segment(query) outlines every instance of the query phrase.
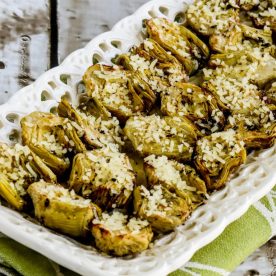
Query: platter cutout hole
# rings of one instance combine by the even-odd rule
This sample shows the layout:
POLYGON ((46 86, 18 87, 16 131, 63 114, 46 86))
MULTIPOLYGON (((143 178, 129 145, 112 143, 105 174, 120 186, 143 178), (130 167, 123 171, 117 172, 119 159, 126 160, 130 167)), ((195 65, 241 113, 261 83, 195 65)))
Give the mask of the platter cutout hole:
POLYGON ((100 43, 99 46, 104 52, 108 51, 108 45, 105 43, 100 43))
MULTIPOLYGON (((148 10, 148 15, 149 13, 150 17, 155 18, 157 17, 156 13, 154 11, 150 10, 149 12, 148 10)), ((146 25, 145 26, 146 28, 146 25)))
POLYGON ((114 40, 112 42, 111 40, 111 44, 114 48, 121 49, 122 47, 122 43, 120 41, 114 40))
POLYGON ((210 223, 215 222, 217 218, 215 217, 217 216, 212 215, 209 221, 210 223))
POLYGON ((52 98, 49 92, 45 90, 43 90, 41 94, 41 101, 46 101, 51 99, 52 98))
POLYGON ((49 84, 49 86, 53 89, 55 89, 57 86, 55 82, 51 81, 47 83, 49 84))
POLYGON ((196 224, 194 221, 193 223, 189 223, 191 224, 185 226, 185 231, 188 230, 189 230, 193 229, 196 225, 196 224))
POLYGON ((0 69, 5 69, 5 63, 2 61, 0 61, 0 69))
POLYGON ((77 83, 77 88, 76 86, 77 94, 82 94, 86 93, 86 90, 85 85, 83 81, 81 81, 77 83))
POLYGON ((146 29, 146 23, 148 19, 143 19, 142 22, 142 28, 145 29, 146 29))
POLYGON ((54 105, 52 108, 51 106, 50 113, 57 115, 58 114, 57 109, 56 105, 55 107, 54 105))
POLYGON ((20 117, 16 114, 14 113, 10 113, 6 115, 6 118, 9 122, 14 123, 18 122, 19 118, 20 117))
POLYGON ((185 17, 184 13, 181 12, 177 14, 174 19, 175 22, 180 24, 184 24, 186 20, 185 21, 185 17))
POLYGON ((165 6, 161 6, 160 5, 159 10, 163 15, 168 16, 169 12, 168 8, 164 7, 165 6))
POLYGON ((92 58, 93 65, 100 63, 102 61, 102 57, 100 55, 96 54, 94 54, 92 58))
POLYGON ((13 143, 17 143, 19 140, 20 134, 19 136, 19 131, 15 129, 13 129, 10 133, 8 137, 11 142, 13 143))
POLYGON ((200 210, 196 215, 196 217, 197 219, 205 215, 205 211, 204 210, 200 210))
POLYGON ((201 232, 204 232, 209 230, 210 229, 207 225, 203 224, 201 228, 201 232))
POLYGON ((60 79, 64 84, 68 84, 70 79, 71 79, 70 75, 66 74, 62 74, 60 75, 60 79))

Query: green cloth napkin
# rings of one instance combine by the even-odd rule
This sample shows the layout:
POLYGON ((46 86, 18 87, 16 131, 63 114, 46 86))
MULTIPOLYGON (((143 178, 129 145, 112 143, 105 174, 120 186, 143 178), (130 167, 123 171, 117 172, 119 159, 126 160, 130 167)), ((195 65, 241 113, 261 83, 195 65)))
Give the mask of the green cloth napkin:
MULTIPOLYGON (((249 210, 240 218, 228 226, 220 236, 212 242, 197 252, 193 257, 185 266, 170 274, 170 276, 184 276, 205 275, 210 276, 227 275, 232 271, 254 251, 269 240, 272 236, 276 235, 276 185, 273 190, 266 196, 249 208, 249 210)), ((15 276, 21 275, 32 276, 50 276, 59 275, 72 276, 76 274, 61 267, 41 255, 2 235, 0 237, 0 274, 15 276)))

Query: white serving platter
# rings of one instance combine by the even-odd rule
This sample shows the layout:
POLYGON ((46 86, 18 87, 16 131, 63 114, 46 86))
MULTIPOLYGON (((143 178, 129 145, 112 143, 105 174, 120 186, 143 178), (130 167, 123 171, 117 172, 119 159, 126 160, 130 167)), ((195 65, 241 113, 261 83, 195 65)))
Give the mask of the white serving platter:
MULTIPOLYGON (((184 265, 196 251, 212 241, 232 222, 244 214, 251 204, 257 201, 272 189, 276 182, 276 145, 272 148, 253 153, 249 156, 246 164, 241 167, 224 189, 211 195, 207 203, 196 210, 185 224, 177 228, 174 232, 163 237, 156 241, 152 248, 136 256, 124 258, 114 258, 101 254, 92 247, 80 244, 67 237, 60 235, 26 219, 24 215, 0 205, 0 231, 17 241, 37 251, 60 264, 83 275, 95 275, 108 276, 117 275, 165 275, 184 265)), ((144 5, 133 14, 117 23, 111 31, 98 36, 91 41, 85 48, 76 51, 67 57, 61 65, 48 71, 32 84, 20 90, 6 103, 0 106, 0 141, 11 143, 20 138, 20 131, 19 122, 22 116, 36 110, 43 111, 54 110, 61 96, 65 93, 76 103, 79 95, 79 83, 87 67, 96 59, 100 62, 111 63, 111 59, 118 53, 126 52, 130 47, 141 42, 143 35, 141 28, 143 19, 153 17, 165 17, 174 20, 177 15, 182 14, 186 8, 193 1, 185 0, 153 0, 144 5), (67 83, 62 82, 66 76, 67 83)))

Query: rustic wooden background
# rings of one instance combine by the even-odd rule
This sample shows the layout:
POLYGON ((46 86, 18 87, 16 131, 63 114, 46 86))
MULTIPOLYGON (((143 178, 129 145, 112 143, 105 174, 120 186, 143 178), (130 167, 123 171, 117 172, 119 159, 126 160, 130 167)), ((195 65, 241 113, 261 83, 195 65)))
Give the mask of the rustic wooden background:
MULTIPOLYGON (((107 31, 120 19, 132 13, 147 0, 59 0, 0 0, 0 104, 4 102, 19 89, 31 83, 46 70, 57 65, 71 52, 83 46, 98 34, 107 31)), ((275 238, 259 249, 242 264, 231 275, 233 276, 248 275, 276 275, 276 238, 275 238)))

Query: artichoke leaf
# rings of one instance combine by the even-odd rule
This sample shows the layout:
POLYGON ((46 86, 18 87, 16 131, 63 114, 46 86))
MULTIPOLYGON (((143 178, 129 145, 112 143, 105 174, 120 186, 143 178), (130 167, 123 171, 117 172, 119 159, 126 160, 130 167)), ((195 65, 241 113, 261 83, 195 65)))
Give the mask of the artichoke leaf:
POLYGON ((7 178, 5 174, 1 173, 0 174, 0 195, 12 206, 16 209, 18 210, 22 210, 25 204, 25 203, 24 199, 20 196, 13 183, 7 178))

